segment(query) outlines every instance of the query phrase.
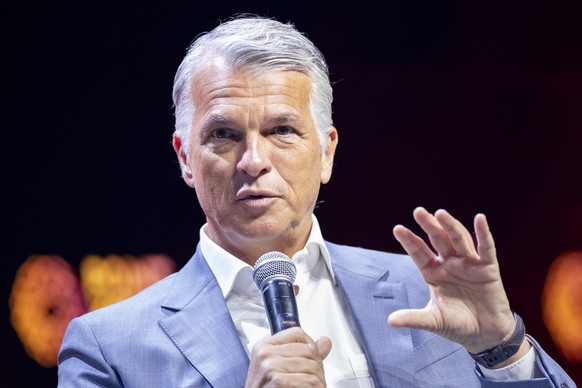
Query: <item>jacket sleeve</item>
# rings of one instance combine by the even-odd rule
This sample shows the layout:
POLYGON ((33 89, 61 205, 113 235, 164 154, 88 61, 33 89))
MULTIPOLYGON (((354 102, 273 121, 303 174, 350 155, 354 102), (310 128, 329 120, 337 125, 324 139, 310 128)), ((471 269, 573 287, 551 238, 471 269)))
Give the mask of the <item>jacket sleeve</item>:
POLYGON ((493 388, 511 385, 512 387, 535 388, 547 388, 551 387, 562 388, 576 388, 576 385, 573 381, 566 373, 541 347, 533 338, 528 335, 528 338, 535 348, 536 352, 536 361, 534 378, 530 380, 506 382, 502 381, 495 381, 486 379, 480 372, 478 366, 474 367, 481 382, 482 387, 488 387, 493 388))
POLYGON ((79 317, 72 320, 67 328, 58 357, 58 388, 78 387, 76 388, 102 386, 113 387, 121 387, 123 386, 116 372, 108 364, 104 356, 93 332, 83 317, 79 317))

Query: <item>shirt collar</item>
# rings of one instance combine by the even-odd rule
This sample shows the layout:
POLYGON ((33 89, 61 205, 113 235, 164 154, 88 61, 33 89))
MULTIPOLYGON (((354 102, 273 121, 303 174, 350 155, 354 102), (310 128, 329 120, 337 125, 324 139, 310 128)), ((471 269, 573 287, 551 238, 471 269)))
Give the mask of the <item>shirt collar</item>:
MULTIPOLYGON (((200 247, 203 255, 216 278, 219 285, 225 298, 232 292, 246 294, 252 282, 252 267, 234 256, 222 248, 211 239, 205 232, 206 223, 200 229, 200 247)), ((292 259, 298 268, 298 272, 311 270, 321 255, 335 284, 335 279, 331 263, 330 255, 322 235, 320 227, 316 217, 312 213, 312 225, 309 237, 305 246, 302 250, 293 255, 292 259)), ((254 289, 258 290, 255 285, 254 289)))

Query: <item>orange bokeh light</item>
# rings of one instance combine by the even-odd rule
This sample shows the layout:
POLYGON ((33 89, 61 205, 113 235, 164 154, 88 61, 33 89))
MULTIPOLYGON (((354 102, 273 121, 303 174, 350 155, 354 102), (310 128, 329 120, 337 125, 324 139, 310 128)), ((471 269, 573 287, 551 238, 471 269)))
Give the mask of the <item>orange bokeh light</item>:
POLYGON ((72 266, 58 255, 32 255, 22 264, 17 272, 9 299, 11 323, 29 356, 43 366, 49 368, 57 365, 57 355, 67 326, 71 319, 81 315, 87 311, 84 303, 78 275, 72 266))
POLYGON ((150 285, 177 270, 174 261, 167 256, 162 254, 137 257, 127 255, 123 256, 110 254, 104 257, 93 255, 88 255, 81 260, 80 269, 82 288, 89 311, 104 307, 130 297, 150 285))
POLYGON ((543 320, 555 344, 564 357, 571 362, 582 362, 582 251, 574 251, 562 254, 553 262, 547 274, 542 296, 543 320))
POLYGON ((57 366, 57 358, 66 328, 72 319, 85 313, 119 301, 133 295, 176 270, 175 262, 168 256, 159 254, 136 257, 112 255, 105 256, 87 255, 81 262, 79 275, 67 261, 56 255, 32 255, 22 264, 17 272, 9 299, 9 305, 11 313, 11 322, 28 355, 41 365, 48 368, 57 366))

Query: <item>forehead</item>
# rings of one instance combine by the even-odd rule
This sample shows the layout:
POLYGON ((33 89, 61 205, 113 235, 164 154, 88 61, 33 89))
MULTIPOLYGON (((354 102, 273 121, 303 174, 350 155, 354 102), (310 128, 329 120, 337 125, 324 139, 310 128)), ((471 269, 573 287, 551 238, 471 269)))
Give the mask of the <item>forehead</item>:
POLYGON ((198 69, 192 77, 192 97, 197 110, 205 110, 213 106, 230 105, 236 106, 252 104, 281 105, 288 105, 296 109, 302 109, 307 108, 311 94, 311 81, 308 75, 295 71, 276 70, 259 72, 235 69, 228 65, 220 58, 215 58, 204 62, 198 69))

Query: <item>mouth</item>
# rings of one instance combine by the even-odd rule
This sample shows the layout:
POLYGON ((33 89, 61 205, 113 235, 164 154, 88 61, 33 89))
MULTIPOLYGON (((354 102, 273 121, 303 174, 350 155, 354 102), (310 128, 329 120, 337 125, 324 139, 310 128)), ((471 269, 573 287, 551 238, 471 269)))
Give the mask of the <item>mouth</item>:
POLYGON ((237 201, 252 201, 265 199, 276 198, 275 196, 255 194, 251 194, 253 195, 247 195, 239 197, 237 197, 237 201))
POLYGON ((263 191, 259 191, 243 190, 238 192, 236 196, 236 201, 239 202, 261 202, 261 201, 265 202, 272 199, 278 198, 279 196, 271 192, 263 191))
POLYGON ((250 195, 243 198, 241 199, 244 200, 251 200, 255 199, 270 198, 270 196, 260 195, 250 195))

